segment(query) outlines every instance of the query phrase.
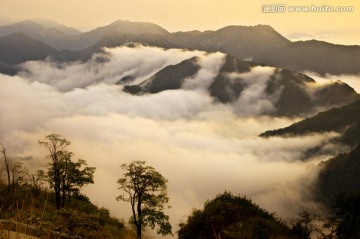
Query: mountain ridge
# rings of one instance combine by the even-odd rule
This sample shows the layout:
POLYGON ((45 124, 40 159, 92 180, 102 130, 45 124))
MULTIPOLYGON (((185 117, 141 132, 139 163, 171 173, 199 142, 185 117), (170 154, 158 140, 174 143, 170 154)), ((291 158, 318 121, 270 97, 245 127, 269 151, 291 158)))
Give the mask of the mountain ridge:
POLYGON ((293 136, 302 136, 308 134, 315 133, 338 132, 343 134, 341 138, 341 142, 348 144, 354 147, 355 146, 360 143, 360 99, 341 107, 334 107, 329 110, 319 113, 314 116, 305 119, 282 129, 270 130, 260 134, 261 137, 282 136, 282 137, 293 136))
POLYGON ((76 35, 66 35, 58 28, 47 28, 36 22, 28 20, 22 22, 0 27, 0 37, 12 32, 23 32, 31 37, 61 51, 53 57, 61 61, 69 61, 86 60, 90 58, 92 54, 98 51, 103 47, 114 47, 133 42, 164 48, 179 48, 212 52, 220 52, 233 55, 241 60, 250 60, 264 64, 296 71, 312 71, 323 75, 328 73, 334 75, 349 74, 360 75, 360 62, 356 60, 360 58, 360 46, 352 46, 338 45, 314 40, 306 41, 292 42, 268 25, 242 26, 227 26, 214 31, 200 31, 178 32, 171 33, 160 26, 152 23, 117 20, 108 25, 101 27, 76 35))
MULTIPOLYGON (((209 83, 209 86, 205 89, 214 100, 224 104, 239 104, 252 85, 263 89, 262 95, 259 99, 270 106, 274 109, 261 113, 267 115, 283 116, 290 117, 307 115, 317 111, 318 107, 327 108, 333 106, 340 106, 360 98, 354 89, 344 83, 336 82, 324 85, 319 85, 311 78, 301 73, 285 69, 271 67, 247 61, 241 61, 235 57, 227 54, 224 58, 224 62, 219 71, 209 83), (273 71, 270 75, 263 77, 259 79, 256 72, 267 68, 266 72, 273 71), (314 85, 318 86, 314 91, 314 85)), ((163 68, 152 76, 141 83, 136 85, 131 85, 131 76, 128 76, 124 87, 124 91, 132 94, 153 94, 168 90, 182 89, 186 79, 193 78, 199 71, 201 67, 196 58, 193 58, 182 61, 181 63, 163 68)))

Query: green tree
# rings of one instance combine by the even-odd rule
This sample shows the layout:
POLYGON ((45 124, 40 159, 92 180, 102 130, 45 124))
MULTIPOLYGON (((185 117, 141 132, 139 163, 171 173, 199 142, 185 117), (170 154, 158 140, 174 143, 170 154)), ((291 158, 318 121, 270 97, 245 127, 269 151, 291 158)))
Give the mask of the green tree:
POLYGON ((147 225, 153 230, 157 224, 158 228, 157 233, 163 235, 172 234, 171 230, 172 228, 169 222, 169 217, 164 213, 165 205, 169 202, 169 198, 167 195, 167 184, 168 180, 165 178, 151 166, 146 166, 144 161, 134 161, 128 165, 124 163, 121 167, 125 172, 123 176, 116 181, 121 186, 118 188, 124 192, 115 199, 131 203, 132 215, 130 221, 136 228, 137 237, 141 239, 142 235, 142 231, 147 225))
POLYGON ((78 160, 77 162, 73 162, 71 158, 74 153, 66 151, 66 147, 70 145, 70 142, 58 134, 51 134, 45 137, 45 141, 38 141, 40 145, 46 147, 50 153, 47 157, 51 159, 48 170, 47 174, 50 187, 54 189, 55 193, 56 205, 57 209, 65 206, 65 201, 67 197, 70 201, 71 196, 75 194, 79 194, 80 188, 89 183, 94 183, 93 179, 93 175, 95 171, 95 167, 87 167, 86 160, 78 160))
POLYGON ((245 197, 235 196, 228 192, 224 192, 223 194, 219 194, 216 198, 206 202, 203 210, 195 209, 185 222, 179 224, 178 239, 204 239, 208 238, 223 239, 249 239, 294 238, 296 238, 291 236, 289 228, 272 214, 261 208, 245 197))
MULTIPOLYGON (((87 184, 94 183, 93 177, 96 167, 87 167, 87 164, 85 160, 80 159, 76 162, 71 161, 71 158, 65 163, 63 172, 62 177, 63 198, 68 198, 69 202, 71 201, 71 197, 80 195, 80 189, 87 184)), ((63 203, 66 201, 63 199, 63 203)))

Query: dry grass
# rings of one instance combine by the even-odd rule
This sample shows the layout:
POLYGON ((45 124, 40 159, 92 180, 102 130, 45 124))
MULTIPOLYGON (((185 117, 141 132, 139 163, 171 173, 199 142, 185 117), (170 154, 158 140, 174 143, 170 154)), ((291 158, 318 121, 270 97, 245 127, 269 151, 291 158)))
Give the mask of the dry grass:
POLYGON ((39 237, 36 237, 32 236, 22 233, 13 231, 5 230, 0 230, 0 238, 3 239, 39 239, 39 237))

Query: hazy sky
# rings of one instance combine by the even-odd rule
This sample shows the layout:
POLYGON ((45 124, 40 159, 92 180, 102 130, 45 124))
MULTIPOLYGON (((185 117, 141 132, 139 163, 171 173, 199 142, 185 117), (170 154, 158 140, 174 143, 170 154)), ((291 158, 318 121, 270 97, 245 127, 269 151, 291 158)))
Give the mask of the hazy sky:
POLYGON ((183 0, 179 1, 169 0, 72 0, 0 0, 0 15, 18 19, 22 19, 38 17, 51 19, 67 25, 87 29, 108 24, 118 19, 151 22, 158 24, 170 31, 199 30, 218 29, 227 25, 246 25, 267 24, 272 25, 275 29, 284 34, 288 34, 296 32, 320 35, 324 37, 334 37, 340 33, 360 39, 360 0, 289 0, 285 1, 265 0, 253 0, 249 1, 233 0, 183 0), (285 3, 286 7, 293 6, 355 6, 355 11, 351 13, 291 13, 287 10, 283 13, 262 13, 262 5, 274 3, 285 3))

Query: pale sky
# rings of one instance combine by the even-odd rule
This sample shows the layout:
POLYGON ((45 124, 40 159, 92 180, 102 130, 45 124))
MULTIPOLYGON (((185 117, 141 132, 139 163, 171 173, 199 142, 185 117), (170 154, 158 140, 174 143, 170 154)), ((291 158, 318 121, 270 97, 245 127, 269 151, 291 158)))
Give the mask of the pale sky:
POLYGON ((176 31, 197 30, 215 30, 228 25, 247 25, 268 24, 284 35, 296 32, 303 33, 330 39, 340 38, 344 40, 348 38, 360 44, 360 0, 284 0, 280 1, 270 0, 250 0, 246 1, 238 0, 181 0, 177 1, 171 0, 0 0, 0 15, 15 19, 44 18, 56 21, 65 25, 83 29, 90 29, 108 24, 118 19, 134 21, 152 22, 159 25, 172 32, 176 31), (317 13, 302 12, 292 13, 287 10, 289 6, 313 6, 354 6, 354 12, 338 13, 321 12, 317 13), (286 4, 286 9, 284 13, 262 13, 263 4, 276 4, 286 4))

